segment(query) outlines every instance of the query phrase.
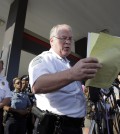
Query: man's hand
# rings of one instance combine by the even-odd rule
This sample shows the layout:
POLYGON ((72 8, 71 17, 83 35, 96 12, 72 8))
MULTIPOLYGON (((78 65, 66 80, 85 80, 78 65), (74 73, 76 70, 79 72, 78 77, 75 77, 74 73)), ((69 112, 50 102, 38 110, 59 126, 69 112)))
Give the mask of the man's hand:
POLYGON ((99 68, 100 69, 102 66, 98 61, 96 58, 92 58, 90 57, 88 58, 82 59, 77 62, 71 69, 71 75, 73 76, 71 76, 73 80, 81 80, 79 81, 84 80, 85 80, 89 79, 94 78, 99 68))
POLYGON ((3 109, 8 112, 17 113, 21 115, 25 115, 30 113, 30 109, 26 109, 22 110, 12 108, 8 106, 4 106, 3 109))

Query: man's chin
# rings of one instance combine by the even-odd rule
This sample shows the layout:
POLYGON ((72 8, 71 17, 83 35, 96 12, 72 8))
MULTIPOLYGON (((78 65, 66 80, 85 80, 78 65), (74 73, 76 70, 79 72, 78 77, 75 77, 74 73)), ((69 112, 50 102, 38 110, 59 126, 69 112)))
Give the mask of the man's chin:
POLYGON ((70 53, 71 52, 66 52, 63 54, 65 58, 66 57, 70 54, 70 53))

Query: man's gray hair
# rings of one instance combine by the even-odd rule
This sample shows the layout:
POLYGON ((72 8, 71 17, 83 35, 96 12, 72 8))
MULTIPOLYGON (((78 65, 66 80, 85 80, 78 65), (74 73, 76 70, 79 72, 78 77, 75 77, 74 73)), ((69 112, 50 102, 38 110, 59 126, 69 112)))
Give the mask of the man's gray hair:
POLYGON ((66 24, 59 24, 55 26, 51 29, 50 34, 50 38, 57 35, 58 31, 62 28, 64 28, 69 29, 72 33, 72 29, 71 26, 70 26, 66 24))

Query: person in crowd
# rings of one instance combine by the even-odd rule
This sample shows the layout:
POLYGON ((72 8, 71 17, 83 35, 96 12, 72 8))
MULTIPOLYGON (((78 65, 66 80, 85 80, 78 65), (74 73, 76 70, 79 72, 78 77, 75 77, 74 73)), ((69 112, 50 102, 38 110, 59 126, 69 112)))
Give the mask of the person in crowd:
POLYGON ((22 90, 26 92, 30 92, 28 88, 29 88, 29 79, 28 75, 23 75, 21 78, 22 86, 22 90))
POLYGON ((91 107, 89 97, 89 87, 84 87, 84 93, 86 100, 86 107, 87 111, 86 109, 86 114, 84 123, 83 134, 88 134, 89 133, 90 123, 90 115, 91 109, 90 111, 91 107))
MULTIPOLYGON (((28 96, 30 100, 32 106, 35 105, 35 97, 33 93, 31 91, 29 84, 29 79, 28 75, 25 75, 21 77, 22 87, 22 92, 25 92, 28 96)), ((33 131, 35 119, 34 115, 30 112, 27 117, 27 134, 33 134, 33 131)))
POLYGON ((118 95, 119 97, 117 98, 117 102, 120 108, 120 72, 119 73, 117 78, 119 82, 118 86, 119 88, 118 87, 119 91, 117 92, 119 92, 118 95))
POLYGON ((32 105, 35 105, 35 101, 36 101, 34 93, 32 93, 29 83, 29 76, 28 75, 24 75, 21 77, 22 87, 22 91, 27 93, 32 105))
POLYGON ((6 122, 4 128, 4 130, 5 134, 26 134, 26 120, 27 116, 29 113, 31 109, 31 105, 30 101, 28 97, 28 95, 27 95, 21 90, 22 86, 21 79, 17 77, 13 79, 13 85, 15 89, 14 90, 12 93, 12 97, 11 100, 10 105, 9 105, 4 106, 4 110, 7 111, 7 115, 6 122))
POLYGON ((75 65, 71 67, 70 64, 69 60, 67 58, 71 51, 71 47, 73 44, 73 36, 72 29, 69 25, 65 24, 60 24, 55 26, 51 29, 50 36, 50 45, 51 47, 49 51, 44 52, 36 57, 30 62, 28 72, 29 70, 29 80, 33 93, 35 93, 37 107, 43 111, 43 114, 45 110, 46 112, 44 118, 41 118, 40 122, 38 122, 37 128, 37 132, 41 134, 58 134, 56 133, 65 134, 82 134, 82 128, 84 120, 84 118, 86 114, 86 103, 84 95, 82 89, 81 81, 89 79, 94 78, 97 72, 102 66, 96 58, 91 57, 79 60, 75 65))
POLYGON ((3 107, 9 103, 10 102, 11 94, 8 82, 5 77, 2 76, 1 73, 3 69, 3 64, 4 66, 3 60, 0 60, 0 134, 3 134, 3 129, 4 131, 3 126, 3 107))
POLYGON ((120 71, 119 73, 113 84, 114 88, 114 91, 117 102, 120 108, 120 71))

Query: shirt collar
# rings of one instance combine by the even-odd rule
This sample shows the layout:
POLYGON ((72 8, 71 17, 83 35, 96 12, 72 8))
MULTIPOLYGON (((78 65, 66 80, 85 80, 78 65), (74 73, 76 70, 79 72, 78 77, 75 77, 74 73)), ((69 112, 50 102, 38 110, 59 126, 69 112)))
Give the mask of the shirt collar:
POLYGON ((15 88, 13 92, 18 93, 22 93, 20 92, 22 91, 18 92, 17 89, 16 90, 15 88))
POLYGON ((4 78, 0 73, 0 79, 3 79, 4 78))

